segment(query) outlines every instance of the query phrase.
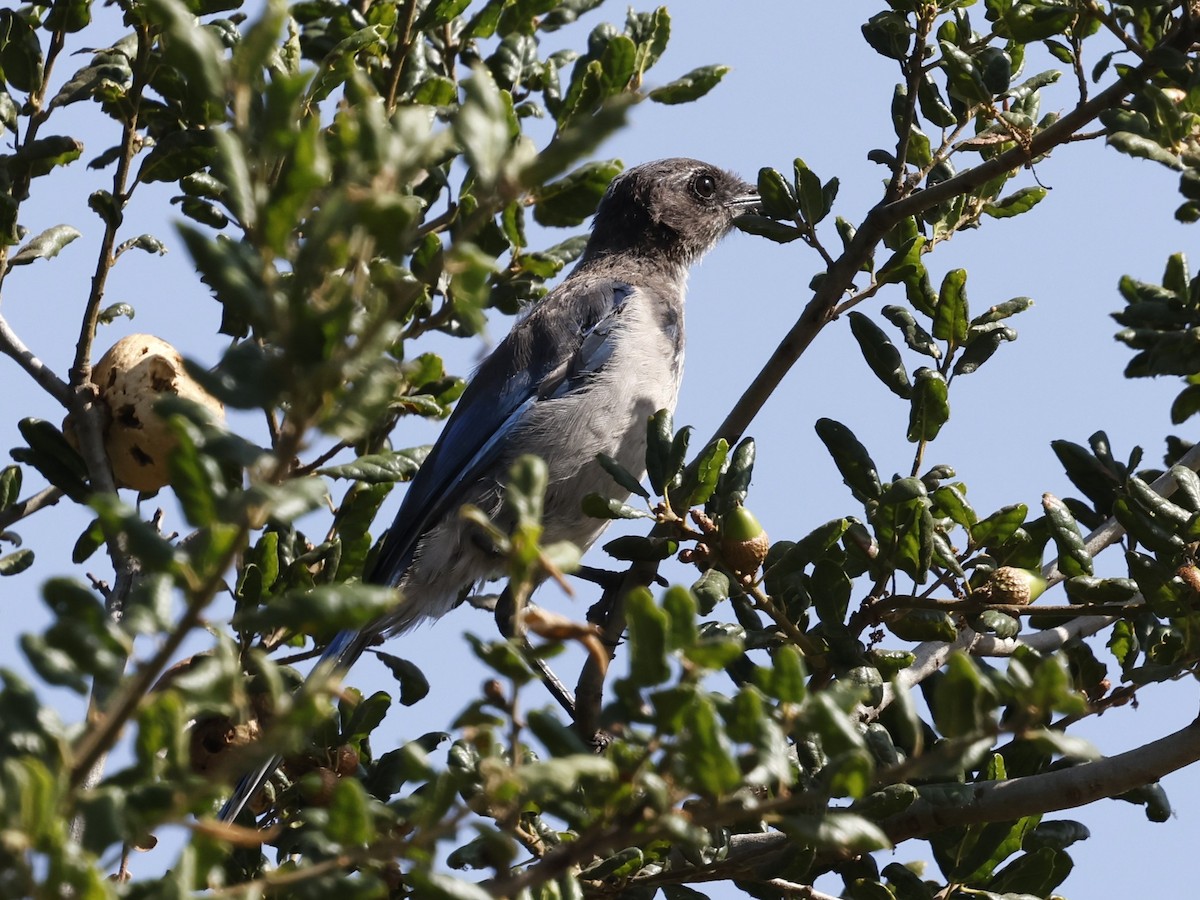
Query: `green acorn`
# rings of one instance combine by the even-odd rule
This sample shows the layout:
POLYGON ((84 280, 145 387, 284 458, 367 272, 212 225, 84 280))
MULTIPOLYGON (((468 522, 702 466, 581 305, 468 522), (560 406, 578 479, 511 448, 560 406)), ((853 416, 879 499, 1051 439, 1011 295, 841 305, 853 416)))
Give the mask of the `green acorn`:
POLYGON ((769 547, 769 537, 753 514, 746 507, 736 506, 723 517, 721 528, 720 551, 727 565, 739 575, 750 575, 757 571, 766 557, 769 547))
POLYGON ((987 592, 983 595, 988 601, 997 604, 1026 605, 1037 599, 1047 587, 1047 581, 1038 573, 1017 567, 1005 566, 997 569, 980 590, 987 592))

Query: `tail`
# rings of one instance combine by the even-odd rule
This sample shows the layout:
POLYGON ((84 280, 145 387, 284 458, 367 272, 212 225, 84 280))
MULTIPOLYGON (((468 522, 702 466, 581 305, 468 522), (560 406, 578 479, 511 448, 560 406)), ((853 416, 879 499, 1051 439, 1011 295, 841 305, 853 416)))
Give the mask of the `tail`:
MULTIPOLYGON (((340 633, 329 643, 315 666, 306 678, 301 690, 316 678, 327 679, 331 676, 346 673, 371 643, 376 633, 368 628, 355 631, 346 630, 340 633)), ((220 810, 218 817, 221 822, 233 822, 252 798, 261 790, 282 761, 282 756, 275 755, 255 769, 242 776, 233 793, 220 810)))

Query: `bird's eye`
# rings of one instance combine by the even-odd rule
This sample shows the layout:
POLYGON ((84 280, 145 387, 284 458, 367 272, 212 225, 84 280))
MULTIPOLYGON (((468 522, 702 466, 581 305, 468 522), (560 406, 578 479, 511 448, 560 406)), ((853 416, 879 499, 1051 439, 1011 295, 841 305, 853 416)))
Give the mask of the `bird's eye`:
POLYGON ((710 174, 701 174, 694 178, 692 185, 692 190, 697 197, 703 200, 710 200, 715 196, 717 188, 716 179, 710 174))

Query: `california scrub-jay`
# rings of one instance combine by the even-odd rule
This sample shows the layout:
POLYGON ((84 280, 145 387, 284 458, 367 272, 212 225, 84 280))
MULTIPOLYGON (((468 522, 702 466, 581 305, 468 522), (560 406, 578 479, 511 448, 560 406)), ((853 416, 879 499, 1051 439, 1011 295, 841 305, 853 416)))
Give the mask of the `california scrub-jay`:
MULTIPOLYGON (((464 504, 474 504, 492 517, 501 513, 504 480, 515 458, 530 453, 545 460, 549 475, 543 514, 543 543, 568 540, 586 550, 608 525, 581 512, 582 499, 592 491, 622 501, 628 496, 595 461, 599 452, 611 456, 632 473, 645 473, 647 417, 675 406, 684 359, 684 300, 688 268, 731 230, 734 217, 759 205, 757 188, 730 173, 695 159, 671 158, 638 165, 615 178, 598 207, 585 251, 568 278, 522 318, 478 369, 409 488, 365 580, 398 587, 400 595, 393 611, 358 631, 342 632, 330 643, 316 669, 344 674, 374 640, 406 631, 422 620, 443 616, 473 584, 500 576, 505 563, 458 514, 464 504)), ((231 821, 278 764, 277 758, 242 779, 220 816, 231 821)))

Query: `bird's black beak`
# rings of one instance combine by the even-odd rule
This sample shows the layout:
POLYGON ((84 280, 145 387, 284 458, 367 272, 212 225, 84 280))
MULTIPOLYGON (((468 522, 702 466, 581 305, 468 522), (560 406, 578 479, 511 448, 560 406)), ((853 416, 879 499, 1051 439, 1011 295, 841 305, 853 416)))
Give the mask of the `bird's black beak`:
POLYGON ((757 187, 745 183, 741 192, 725 202, 725 206, 734 212, 735 217, 746 214, 761 214, 761 198, 757 187))

